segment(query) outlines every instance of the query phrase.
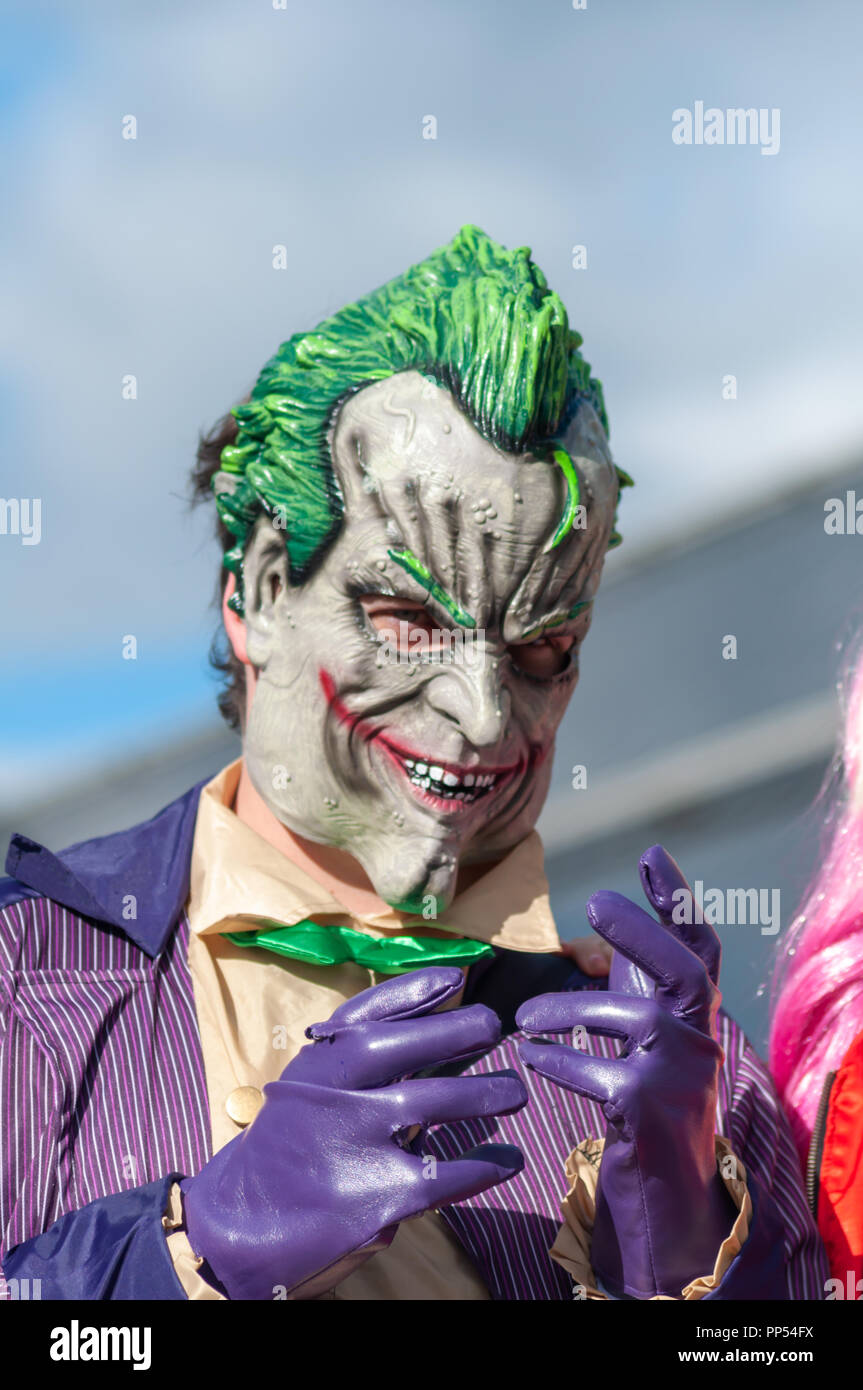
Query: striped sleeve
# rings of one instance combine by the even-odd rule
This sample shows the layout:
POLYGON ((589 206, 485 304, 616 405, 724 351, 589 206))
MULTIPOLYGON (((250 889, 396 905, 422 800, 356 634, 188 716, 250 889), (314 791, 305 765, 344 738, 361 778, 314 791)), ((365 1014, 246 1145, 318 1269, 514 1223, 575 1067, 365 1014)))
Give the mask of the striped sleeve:
POLYGON ((0 1261, 21 1230, 41 1230, 51 1223, 62 1204, 63 1168, 59 1142, 64 1109, 56 1070, 45 1048, 16 1008, 15 973, 8 970, 8 962, 0 961, 0 1261))
MULTIPOLYGON (((49 1280, 38 1264, 47 1250, 57 1271, 62 1267, 59 1251, 70 1251, 88 1229, 118 1237, 104 1258, 110 1289, 142 1287, 128 1276, 130 1241, 165 1245, 159 1182, 198 1172, 209 1157, 209 1117, 203 1066, 186 951, 188 924, 183 917, 160 955, 151 960, 130 941, 46 898, 20 897, 0 909, 0 1264, 15 1292, 0 1284, 0 1297, 21 1297, 22 1281, 49 1280)), ((152 1286, 168 1290, 155 1296, 183 1296, 172 1271, 152 1286)), ((65 1283, 81 1292, 83 1275, 70 1260, 65 1283)), ((92 1288, 102 1289, 100 1271, 91 1260, 92 1288)), ((99 1293, 93 1296, 123 1297, 122 1292, 99 1293)))
POLYGON ((43 1229, 51 1222, 62 1201, 60 1138, 62 1107, 57 1075, 49 1055, 16 1009, 15 985, 17 961, 9 949, 10 942, 0 933, 0 1297, 12 1297, 3 1269, 4 1254, 15 1241, 15 1232, 22 1229, 43 1229))

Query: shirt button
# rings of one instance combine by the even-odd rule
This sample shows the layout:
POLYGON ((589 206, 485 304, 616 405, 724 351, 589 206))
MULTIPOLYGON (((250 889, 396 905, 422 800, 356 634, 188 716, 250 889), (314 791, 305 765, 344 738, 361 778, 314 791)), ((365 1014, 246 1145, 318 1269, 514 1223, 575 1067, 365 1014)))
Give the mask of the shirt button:
POLYGON ((254 1120, 263 1103, 262 1093, 258 1088, 251 1086, 241 1086, 234 1089, 226 1099, 225 1108, 230 1119, 240 1127, 245 1128, 254 1120))

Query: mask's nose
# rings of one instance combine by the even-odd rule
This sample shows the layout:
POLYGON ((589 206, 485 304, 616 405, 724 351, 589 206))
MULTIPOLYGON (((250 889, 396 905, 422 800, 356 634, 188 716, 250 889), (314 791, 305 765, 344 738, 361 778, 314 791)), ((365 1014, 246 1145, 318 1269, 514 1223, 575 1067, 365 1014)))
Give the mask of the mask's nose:
POLYGON ((424 693, 427 705, 456 726, 467 741, 477 749, 494 747, 501 742, 506 732, 511 712, 510 695, 502 680, 503 659, 486 651, 473 652, 471 663, 446 668, 427 683, 424 693))

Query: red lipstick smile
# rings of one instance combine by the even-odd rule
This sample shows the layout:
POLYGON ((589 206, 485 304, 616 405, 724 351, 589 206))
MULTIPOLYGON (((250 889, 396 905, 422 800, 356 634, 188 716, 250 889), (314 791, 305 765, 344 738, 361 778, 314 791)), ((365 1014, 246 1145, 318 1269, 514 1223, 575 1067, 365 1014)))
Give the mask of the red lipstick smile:
POLYGON ((422 803, 440 813, 461 811, 499 790, 526 767, 524 758, 504 765, 486 765, 468 766, 447 761, 412 748, 386 734, 383 730, 349 711, 342 700, 336 695, 333 681, 327 672, 320 669, 319 678, 326 701, 338 720, 367 742, 376 741, 392 762, 406 778, 422 803))

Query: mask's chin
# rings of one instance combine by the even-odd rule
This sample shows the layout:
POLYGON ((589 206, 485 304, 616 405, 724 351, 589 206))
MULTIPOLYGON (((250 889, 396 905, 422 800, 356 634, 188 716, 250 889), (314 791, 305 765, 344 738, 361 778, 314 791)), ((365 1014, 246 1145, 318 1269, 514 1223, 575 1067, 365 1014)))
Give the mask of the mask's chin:
POLYGON ((456 844, 436 843, 427 837, 406 835, 402 832, 377 837, 373 842, 359 842, 349 849, 367 874, 377 895, 396 910, 424 917, 432 923, 449 905, 455 895, 459 863, 456 844))
POLYGON ((275 794, 266 774, 273 761, 269 755, 259 759, 249 749, 247 740, 246 761, 253 785, 275 818, 291 832, 311 842, 347 853, 363 868, 375 893, 394 909, 433 920, 455 896, 459 859, 459 838, 442 833, 438 836, 393 825, 392 812, 367 793, 360 801, 343 787, 332 785, 327 790, 342 812, 334 822, 314 814, 311 806, 296 802, 287 788, 281 797, 275 794))
POLYGON ((503 826, 491 837, 457 834, 450 828, 441 826, 435 835, 403 827, 397 831, 379 828, 343 847, 361 864, 379 897, 398 910, 422 916, 431 922, 444 915, 456 894, 459 868, 463 866, 490 864, 504 857, 534 828, 548 787, 540 780, 532 786, 530 796, 517 817, 503 826))

